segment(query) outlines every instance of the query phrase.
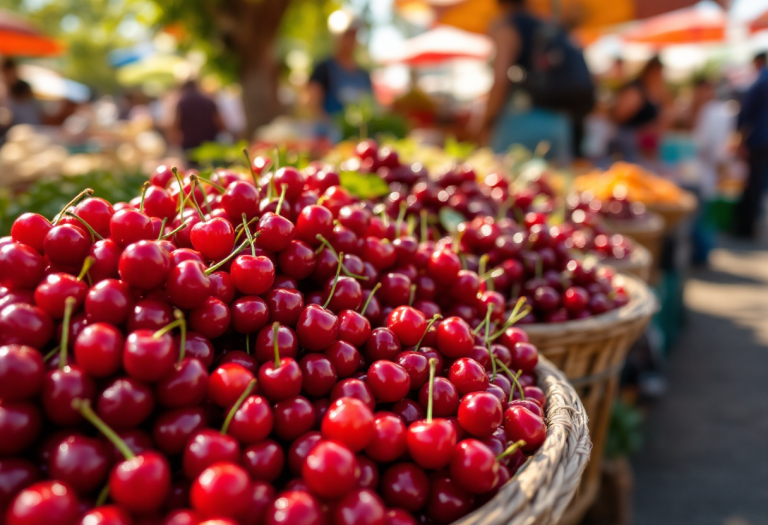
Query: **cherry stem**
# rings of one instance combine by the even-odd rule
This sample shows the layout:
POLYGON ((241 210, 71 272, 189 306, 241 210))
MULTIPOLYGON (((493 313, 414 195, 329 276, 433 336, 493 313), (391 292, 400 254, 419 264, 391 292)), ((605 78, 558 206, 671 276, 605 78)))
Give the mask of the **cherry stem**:
POLYGON ((443 317, 439 314, 435 314, 432 318, 428 323, 425 329, 423 334, 418 342, 414 348, 414 352, 418 351, 427 333, 437 320, 441 319, 443 317))
POLYGON ((80 272, 77 278, 78 281, 82 281, 87 276, 90 269, 95 262, 95 258, 92 256, 88 256, 85 260, 82 267, 80 272))
POLYGON ((126 460, 134 459, 135 455, 122 438, 103 421, 91 408, 90 403, 87 399, 74 399, 71 404, 72 408, 79 411, 83 416, 87 420, 103 434, 118 450, 126 460))
MULTIPOLYGON (((242 235, 244 230, 243 225, 238 225, 236 229, 237 234, 235 238, 235 243, 237 243, 242 235)), ((257 216, 249 220, 246 224, 249 226, 254 222, 258 220, 260 218, 257 216)))
POLYGON ((434 382, 435 378, 436 370, 436 366, 437 362, 435 358, 429 358, 429 372, 428 395, 428 401, 427 414, 426 419, 427 423, 432 423, 433 405, 434 382))
POLYGON ((413 305, 417 288, 417 285, 413 284, 410 288, 409 300, 408 305, 411 306, 413 305))
POLYGON ((495 359, 493 353, 491 349, 491 343, 489 339, 489 334, 490 330, 491 320, 490 320, 494 306, 491 302, 488 307, 485 320, 485 337, 486 347, 488 351, 492 366, 492 376, 491 381, 495 380, 496 376, 497 370, 495 359))
POLYGON ((215 188, 221 192, 221 193, 225 193, 226 192, 226 188, 225 188, 221 185, 216 183, 209 179, 201 176, 200 175, 196 175, 197 178, 202 182, 210 186, 215 188))
POLYGON ((246 353, 250 355, 250 342, 249 337, 250 339, 250 333, 247 333, 246 336, 245 347, 246 345, 246 353))
POLYGON ((197 185, 196 186, 200 188, 202 192, 203 196, 204 205, 205 205, 207 213, 210 215, 212 212, 212 210, 208 201, 208 195, 204 185, 200 184, 200 180, 199 176, 196 176, 197 185))
POLYGON ((512 196, 509 196, 500 206, 497 212, 497 219, 496 217, 497 222, 500 221, 506 217, 512 203, 512 196))
POLYGON ((58 345, 43 357, 43 362, 47 362, 54 357, 53 356, 59 353, 62 345, 58 345))
POLYGON ((509 456, 515 452, 520 448, 528 444, 523 440, 519 440, 509 447, 503 452, 496 457, 496 460, 499 461, 505 457, 509 456))
POLYGON ((416 224, 417 224, 415 215, 412 214, 407 216, 406 222, 407 226, 406 230, 406 234, 409 236, 413 236, 414 233, 416 228, 416 224))
POLYGON ((149 188, 151 185, 150 181, 146 181, 142 184, 141 195, 140 206, 139 211, 143 213, 144 212, 144 208, 146 193, 149 188))
POLYGON ((163 239, 163 237, 167 221, 167 217, 163 217, 161 225, 160 232, 157 239, 158 241, 163 239))
POLYGON ((177 312, 179 311, 175 311, 174 314, 176 319, 168 324, 162 328, 154 332, 153 337, 154 339, 158 339, 169 332, 178 327, 182 326, 185 322, 183 315, 178 315, 177 312))
POLYGON ((220 431, 221 435, 226 435, 231 422, 236 413, 247 398, 253 391, 255 389, 257 381, 256 379, 251 379, 243 392, 230 409, 220 431))
POLYGON ((65 305, 62 323, 62 332, 60 346, 60 352, 59 369, 62 369, 67 366, 67 350, 70 328, 70 322, 72 313, 76 303, 76 298, 71 296, 70 296, 65 299, 65 305))
POLYGON ((259 188, 258 178, 253 167, 253 166, 250 155, 247 149, 248 148, 244 148, 243 153, 247 160, 247 164, 255 184, 256 188, 259 188))
POLYGON ((213 273, 220 268, 226 264, 233 258, 238 255, 241 251, 247 247, 250 241, 246 239, 243 243, 238 246, 231 254, 224 259, 213 265, 204 271, 205 275, 209 275, 213 273))
POLYGON ((95 503, 95 508, 103 506, 106 502, 109 495, 110 489, 108 483, 100 492, 95 503))
POLYGON ((531 310, 529 306, 527 306, 523 313, 519 313, 521 309, 527 300, 525 297, 520 297, 508 319, 502 327, 490 337, 491 342, 499 337, 510 327, 529 314, 531 310))
POLYGON ((97 237, 100 241, 105 239, 99 234, 83 219, 71 212, 68 211, 64 213, 70 217, 74 218, 85 226, 89 233, 91 238, 91 242, 94 243, 97 237))
POLYGON ((248 240, 250 244, 251 253, 255 258, 255 247, 254 240, 252 236, 248 225, 246 213, 242 213, 243 229, 245 232, 248 240))
POLYGON ((488 254, 483 254, 485 255, 481 256, 478 265, 478 272, 477 272, 479 276, 483 276, 486 272, 486 269, 489 258, 488 254))
POLYGON ((422 209, 420 213, 420 241, 422 244, 428 242, 428 213, 426 209, 422 209))
POLYGON ((407 209, 407 204, 405 200, 402 200, 399 206, 399 211, 397 219, 396 228, 396 232, 398 239, 401 235, 403 222, 404 221, 407 209))
POLYGON ((197 202, 194 194, 195 190, 199 184, 196 176, 192 175, 190 178, 191 183, 190 194, 192 197, 191 199, 193 206, 197 212, 201 221, 201 222, 205 222, 205 217, 200 208, 197 202))
POLYGON ((377 283, 373 289, 371 291, 362 308, 360 312, 360 314, 364 316, 367 309, 372 299, 375 294, 381 287, 381 283, 377 283))
POLYGON ((518 379, 523 370, 521 370, 516 374, 512 373, 510 369, 502 362, 498 358, 494 358, 499 367, 508 375, 510 379, 513 383, 513 387, 510 392, 509 402, 513 401, 514 388, 517 388, 520 394, 521 401, 525 399, 523 389, 518 379))
POLYGON ((279 329, 280 325, 279 322, 275 322, 272 327, 273 335, 274 364, 275 368, 279 368, 281 365, 281 360, 279 352, 279 343, 278 345, 279 329))
POLYGON ((452 245, 452 249, 454 253, 459 254, 460 250, 461 243, 462 237, 463 239, 464 230, 460 231, 458 231, 455 236, 452 245))
POLYGON ((342 262, 344 254, 340 253, 338 257, 338 263, 336 272, 332 286, 331 290, 325 303, 322 307, 326 310, 331 301, 335 292, 341 271, 343 266, 342 262))
POLYGON ((178 194, 179 202, 179 215, 180 219, 183 219, 183 213, 186 202, 186 195, 184 191, 184 187, 183 180, 178 171, 174 165, 171 170, 179 185, 179 196, 178 194))
POLYGON ((503 276, 504 270, 500 268, 496 268, 488 272, 483 273, 479 275, 480 281, 482 282, 491 281, 490 285, 492 285, 492 279, 498 277, 503 276))
POLYGON ((287 187, 286 183, 281 186, 281 192, 278 201, 275 213, 277 215, 279 215, 283 204, 284 203, 287 187))
POLYGON ((174 310, 174 315, 179 323, 180 333, 180 347, 178 363, 184 359, 185 354, 186 334, 186 322, 183 314, 179 309, 174 310))
POLYGON ((388 214, 386 212, 385 208, 382 207, 380 214, 382 221, 383 222, 385 227, 389 227, 390 221, 388 214))
POLYGON ((189 225, 185 222, 181 223, 177 228, 166 234, 162 235, 162 229, 161 232, 161 236, 159 240, 161 240, 169 238, 173 236, 189 225))
MULTIPOLYGON (((343 257, 340 259, 336 251, 327 239, 324 238, 321 234, 317 234, 316 237, 321 243, 321 245, 316 252, 316 255, 320 253, 325 248, 329 249, 334 256, 338 262, 339 260, 343 260, 343 257)), ((351 272, 342 264, 342 270, 346 276, 354 278, 360 280, 368 280, 367 276, 355 274, 351 272)))
POLYGON ((93 195, 94 189, 88 188, 81 192, 77 195, 65 205, 59 213, 54 217, 53 222, 54 226, 58 224, 68 209, 77 203, 81 199, 87 195, 93 195))

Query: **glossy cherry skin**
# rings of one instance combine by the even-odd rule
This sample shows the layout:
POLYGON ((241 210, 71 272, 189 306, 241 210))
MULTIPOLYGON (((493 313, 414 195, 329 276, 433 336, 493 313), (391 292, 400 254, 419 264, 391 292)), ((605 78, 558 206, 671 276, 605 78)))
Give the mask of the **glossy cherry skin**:
POLYGON ((173 319, 173 314, 171 306, 167 302, 151 299, 142 299, 134 304, 126 323, 127 331, 132 332, 143 329, 155 331, 160 329, 169 324, 173 319))
POLYGON ((264 256, 245 254, 237 257, 232 264, 230 272, 233 284, 240 293, 247 295, 261 295, 271 288, 275 279, 275 266, 269 258, 264 256))
POLYGON ((337 375, 333 364, 325 355, 319 354, 309 354, 302 358, 299 364, 301 370, 302 382, 302 389, 311 396, 318 397, 323 397, 329 395, 337 381, 337 375))
POLYGON ((371 409, 363 402, 354 398, 343 397, 334 401, 323 419, 321 426, 322 435, 327 438, 343 444, 355 452, 359 452, 369 445, 374 438, 375 432, 374 418, 371 409))
POLYGON ((355 347, 349 343, 342 340, 335 342, 325 350, 325 356, 329 359, 338 378, 346 378, 352 376, 359 369, 361 362, 361 356, 355 347))
POLYGON ((370 367, 367 374, 366 383, 372 391, 377 402, 396 402, 406 397, 411 389, 410 376, 404 368, 396 363, 384 360, 380 360, 373 363, 370 367))
POLYGON ((20 492, 11 503, 6 515, 6 524, 11 525, 74 525, 80 512, 78 499, 73 489, 62 482, 56 481, 41 481, 30 486, 20 492))
POLYGON ((391 243, 381 241, 381 239, 369 236, 364 239, 363 246, 360 255, 364 261, 369 262, 376 270, 381 271, 385 270, 393 266, 396 261, 396 254, 395 249, 391 243))
POLYGON ((267 512, 275 498, 276 492, 272 485, 266 482, 256 480, 251 483, 251 490, 248 498, 247 507, 243 517, 238 521, 243 525, 263 525, 265 522, 265 517, 267 512))
POLYGON ((447 357, 454 359, 468 356, 474 345, 474 337, 470 327, 464 320, 457 317, 450 317, 440 322, 437 328, 437 346, 439 351, 447 357))
POLYGON ((323 206, 312 205, 304 208, 297 219, 295 230, 296 238, 307 243, 309 245, 315 247, 321 245, 316 235, 321 235, 327 239, 332 235, 333 229, 333 215, 329 209, 323 206))
POLYGON ((292 222, 281 216, 268 211, 260 217, 257 226, 257 230, 260 234, 256 241, 258 247, 273 253, 277 253, 286 249, 294 238, 294 226, 292 222))
POLYGON ((140 424, 151 414, 154 407, 154 397, 151 389, 146 384, 131 378, 125 377, 116 379, 107 385, 105 389, 100 394, 96 403, 96 412, 110 427, 116 430, 125 430, 134 428, 140 424))
POLYGON ((403 509, 389 509, 386 514, 385 525, 417 525, 416 519, 409 513, 403 509))
POLYGON ((124 346, 124 339, 121 331, 110 324, 98 322, 86 325, 76 339, 74 346, 74 354, 77 364, 88 374, 97 378, 103 378, 111 376, 120 370, 124 346))
POLYGON ((81 517, 77 525, 88 525, 92 524, 105 525, 132 525, 133 521, 128 513, 119 507, 112 505, 105 505, 90 510, 81 517))
POLYGON ((401 351, 402 347, 400 342, 396 335, 390 330, 386 328, 377 328, 372 331, 371 336, 366 343, 364 354, 369 363, 379 360, 394 360, 401 351))
POLYGON ((11 290, 22 289, 34 289, 38 284, 43 276, 45 265, 43 259, 35 249, 27 245, 12 243, 0 246, 0 285, 11 290))
POLYGON ((317 305, 309 305, 301 312, 296 329, 300 344, 307 349, 311 351, 321 351, 329 347, 332 343, 338 339, 339 331, 339 322, 337 316, 328 310, 317 305))
POLYGON ((258 206, 260 199, 260 194, 259 189, 249 182, 240 180, 234 182, 227 187, 221 201, 222 206, 229 216, 235 218, 241 218, 244 213, 249 220, 258 214, 258 206))
POLYGON ((256 296, 246 296, 236 299, 230 306, 230 310, 232 321, 232 327, 236 332, 243 333, 254 333, 264 328, 269 320, 270 312, 264 300, 256 296))
POLYGON ((424 314, 414 308, 407 306, 400 306, 391 312, 387 320, 387 326, 397 337, 402 344, 407 347, 416 345, 422 338, 425 332, 427 324, 424 314))
POLYGON ((421 419, 425 418, 426 414, 425 410, 421 406, 421 405, 412 399, 406 398, 393 405, 391 411, 404 421, 407 426, 421 419))
POLYGON ((228 433, 242 444, 251 444, 261 442, 271 433, 274 423, 274 417, 268 400, 261 396, 248 396, 236 412, 229 426, 228 433))
POLYGON ((386 509, 382 500, 374 491, 366 489, 358 489, 349 493, 339 500, 336 506, 334 514, 334 523, 340 525, 385 525, 386 513, 386 509))
POLYGON ((211 284, 211 294, 216 297, 226 304, 230 304, 235 298, 236 290, 232 282, 230 274, 223 271, 216 271, 209 275, 209 279, 211 284))
POLYGON ((206 368, 202 362, 195 358, 186 357, 175 363, 169 373, 162 377, 156 386, 155 391, 159 405, 169 408, 191 407, 201 404, 207 395, 209 375, 206 368))
POLYGON ((71 269, 79 268, 88 254, 92 243, 91 239, 85 231, 79 227, 69 224, 59 224, 51 229, 46 235, 44 243, 45 252, 50 262, 55 265, 62 268, 71 269))
POLYGON ((72 297, 76 300, 72 311, 77 311, 84 300, 88 291, 88 287, 86 283, 78 280, 72 275, 60 273, 48 274, 37 287, 35 291, 35 304, 46 312, 52 319, 59 319, 63 318, 65 309, 65 302, 67 298, 72 297))
POLYGON ((512 405, 504 412, 504 427, 508 441, 516 442, 523 439, 526 443, 521 449, 526 452, 531 452, 537 450, 545 440, 546 436, 546 426, 542 418, 534 414, 523 407, 518 405, 512 405))
POLYGON ((461 488, 470 493, 477 494, 486 493, 493 489, 499 478, 499 467, 494 454, 486 445, 475 439, 467 439, 457 444, 449 468, 451 477, 461 488))
POLYGON ((323 498, 331 499, 339 497, 350 491, 356 486, 359 473, 359 467, 354 453, 345 446, 332 441, 324 441, 315 446, 307 457, 302 469, 302 476, 313 493, 323 498))
POLYGON ((153 236, 152 220, 147 215, 137 210, 128 208, 124 208, 115 212, 110 221, 110 236, 119 246, 124 248, 139 241, 151 239, 153 236))
POLYGON ((280 270, 286 275, 297 280, 301 280, 312 274, 315 266, 315 261, 314 250, 304 242, 297 240, 292 240, 285 249, 279 252, 278 261, 280 270))
POLYGON ((502 405, 498 398, 492 394, 487 392, 476 392, 467 395, 462 398, 458 411, 458 420, 461 428, 469 434, 480 439, 489 437, 500 427, 503 422, 503 410, 502 405))
POLYGON ((96 393, 96 386, 91 378, 79 367, 71 365, 49 372, 45 378, 42 390, 42 404, 48 419, 60 426, 71 425, 83 421, 80 412, 72 408, 72 401, 76 399, 84 399, 93 400, 96 393))
POLYGON ((0 456, 13 456, 24 450, 38 438, 41 427, 41 414, 36 405, 28 402, 11 402, 1 401, 0 406, 0 432, 4 438, 0 444, 0 456))
POLYGON ((357 458, 360 474, 358 480, 358 487, 374 490, 378 489, 379 479, 379 471, 377 465, 377 463, 365 455, 359 454, 357 458))
POLYGON ((312 403, 302 396, 298 396, 280 401, 274 405, 274 415, 275 421, 274 432, 276 436, 284 440, 289 441, 294 439, 310 430, 314 427, 316 418, 315 409, 312 403))
POLYGON ((402 456, 406 451, 406 439, 407 429, 402 419, 390 412, 379 412, 374 415, 374 435, 371 441, 364 450, 367 456, 380 463, 388 463, 396 460, 402 456))
POLYGON ((360 347, 368 340, 371 334, 371 325, 367 318, 357 312, 350 310, 343 310, 338 314, 339 324, 339 339, 348 343, 355 347, 360 347))
POLYGON ((48 472, 51 477, 66 483, 81 495, 87 495, 101 486, 106 479, 111 461, 111 453, 101 441, 78 434, 72 434, 61 441, 51 454, 48 467, 48 472))
POLYGON ((293 358, 282 358, 279 366, 273 361, 269 361, 263 364, 259 370, 259 387, 261 392, 271 401, 275 402, 292 397, 296 396, 301 392, 302 386, 302 372, 298 363, 293 358))
POLYGON ((235 236, 233 228, 229 221, 219 217, 216 217, 205 222, 200 222, 194 225, 190 231, 190 240, 194 248, 200 252, 207 260, 219 260, 225 257, 231 253, 233 249, 235 236))
POLYGON ((5 306, 0 312, 0 345, 15 344, 25 345, 35 348, 43 348, 53 335, 53 323, 51 319, 41 308, 27 304, 18 303, 5 306))
POLYGON ((201 515, 205 517, 223 517, 236 518, 245 512, 248 504, 247 494, 250 489, 250 482, 247 472, 236 463, 220 462, 214 464, 203 471, 193 484, 190 493, 190 501, 194 509, 201 515))
POLYGON ((119 259, 118 269, 121 279, 132 287, 144 290, 151 290, 165 283, 171 269, 169 253, 157 243, 152 241, 140 241, 126 247, 119 259))
POLYGON ((103 240, 97 240, 90 248, 88 255, 94 257, 95 261, 89 271, 89 276, 95 284, 105 279, 118 278, 118 273, 119 259, 123 249, 112 239, 108 238, 103 240))
POLYGON ((9 345, 0 347, 0 399, 7 401, 20 401, 28 399, 36 395, 41 390, 45 374, 45 364, 40 353, 32 347, 18 345, 9 345))
POLYGON ((385 305, 397 307, 408 303, 410 295, 411 282, 408 277, 400 273, 393 273, 391 272, 384 275, 381 279, 381 288, 379 292, 380 298, 385 305))
POLYGON ((112 472, 109 479, 110 495, 115 502, 130 511, 140 513, 152 513, 161 507, 170 489, 171 476, 169 464, 163 455, 150 451, 137 455, 133 458, 119 463, 112 472))
POLYGON ((401 508, 413 513, 420 511, 426 504, 429 494, 429 480, 425 472, 418 466, 412 463, 398 463, 388 468, 384 473, 381 479, 380 488, 381 495, 388 506, 401 508))
POLYGON ((84 307, 89 323, 105 322, 119 327, 129 316, 132 301, 129 285, 115 279, 105 279, 98 283, 88 290, 84 303, 84 307))
POLYGON ((447 466, 450 461, 457 439, 456 429, 448 420, 437 418, 429 422, 425 420, 419 421, 409 426, 407 437, 407 446, 409 454, 418 465, 426 469, 438 469, 447 466))
POLYGON ((427 515, 435 521, 439 523, 451 523, 468 514, 474 507, 474 499, 471 494, 462 489, 455 481, 448 477, 442 476, 437 476, 431 480, 431 485, 429 498, 427 502, 427 515))
POLYGON ((538 351, 536 347, 530 343, 525 342, 521 342, 515 344, 511 350, 512 358, 512 369, 515 371, 521 370, 528 373, 533 373, 538 362, 538 351))
POLYGON ((238 442, 232 436, 222 435, 220 431, 211 429, 203 429, 193 435, 188 441, 183 451, 182 463, 185 476, 190 480, 194 480, 208 467, 218 462, 237 462, 240 455, 240 448, 238 442))
POLYGON ((173 337, 167 332, 155 338, 155 332, 148 330, 137 330, 129 335, 126 339, 123 354, 123 367, 130 376, 141 381, 152 382, 158 381, 171 372, 179 351, 173 346, 173 337))
POLYGON ((191 311, 189 318, 189 325, 191 329, 201 334, 209 339, 214 339, 224 334, 231 324, 231 316, 229 308, 226 304, 219 299, 214 297, 210 297, 205 300, 201 306, 191 311))
POLYGON ((358 399, 368 406, 372 412, 375 408, 376 404, 372 392, 365 382, 356 378, 347 378, 337 383, 331 392, 330 398, 334 401, 344 397, 349 397, 358 399))
POLYGON ((208 387, 208 398, 220 407, 225 408, 230 407, 240 396, 254 377, 251 373, 242 366, 235 363, 225 363, 214 370, 210 376, 208 387))
POLYGON ((283 493, 273 502, 271 507, 267 510, 265 524, 268 525, 321 525, 325 523, 325 519, 320 505, 316 499, 306 491, 289 491, 283 493))
POLYGON ((165 289, 172 304, 183 309, 193 309, 201 306, 206 299, 212 295, 212 288, 210 279, 205 273, 205 267, 199 262, 192 260, 183 261, 171 269, 165 282, 165 289))
POLYGON ((526 398, 525 400, 519 399, 515 399, 507 404, 507 408, 514 405, 519 405, 528 410, 539 417, 544 418, 545 414, 540 404, 534 400, 526 398))
POLYGON ((485 391, 489 385, 489 379, 483 366, 471 358, 458 358, 451 366, 449 370, 449 379, 455 386, 460 396, 474 392, 485 391))
POLYGON ((168 455, 177 455, 183 452, 190 437, 205 427, 207 419, 204 409, 197 407, 168 410, 162 413, 155 421, 152 434, 153 440, 159 450, 168 455))
POLYGON ((437 284, 444 286, 449 286, 456 282, 461 266, 461 261, 458 255, 448 249, 436 250, 430 257, 428 265, 428 274, 434 279, 437 284))
MULTIPOLYGON (((460 399, 455 387, 447 378, 437 377, 434 382, 433 389, 433 415, 440 417, 447 417, 456 414, 460 399)), ((429 385, 425 383, 419 391, 418 400, 423 409, 426 410, 428 403, 428 389, 429 385)))
POLYGON ((31 247, 39 253, 44 253, 44 240, 47 233, 53 227, 49 220, 41 215, 33 213, 24 213, 15 220, 11 228, 11 236, 16 243, 23 244, 31 247))
POLYGON ((315 446, 324 440, 320 432, 312 431, 300 436, 290 445, 287 454, 288 465, 291 473, 297 476, 301 475, 302 469, 308 455, 313 450, 315 446))
MULTIPOLYGON (((362 289, 357 280, 351 277, 341 276, 338 280, 336 288, 328 305, 328 309, 336 313, 347 310, 356 310, 362 305, 363 301, 362 289)), ((332 289, 333 283, 333 279, 329 279, 325 286, 323 293, 323 298, 327 299, 332 289)))
POLYGON ((249 474, 251 479, 271 483, 275 481, 283 471, 285 463, 285 455, 282 448, 274 441, 270 440, 264 440, 249 446, 244 449, 241 455, 240 462, 249 474))

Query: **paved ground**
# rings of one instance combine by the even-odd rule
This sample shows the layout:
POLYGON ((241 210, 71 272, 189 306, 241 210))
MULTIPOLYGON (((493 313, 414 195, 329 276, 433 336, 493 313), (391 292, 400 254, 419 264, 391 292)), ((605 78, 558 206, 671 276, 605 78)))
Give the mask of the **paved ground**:
POLYGON ((634 525, 768 525, 768 241, 757 246, 725 240, 723 247, 713 252, 708 270, 694 270, 686 288, 687 325, 676 348, 669 358, 669 391, 659 404, 651 408, 646 426, 644 449, 632 460, 635 473, 634 525))

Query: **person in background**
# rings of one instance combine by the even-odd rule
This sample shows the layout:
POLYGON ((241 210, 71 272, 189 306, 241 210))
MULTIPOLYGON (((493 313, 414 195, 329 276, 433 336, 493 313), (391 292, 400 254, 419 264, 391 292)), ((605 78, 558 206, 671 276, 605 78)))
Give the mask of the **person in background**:
POLYGON ((186 151, 196 148, 205 142, 215 141, 218 133, 225 128, 217 107, 213 100, 203 93, 195 80, 191 79, 183 84, 180 90, 171 135, 171 141, 181 146, 186 151))
POLYGON ((622 160, 629 162, 639 162, 644 154, 651 156, 657 151, 660 139, 662 110, 669 98, 663 78, 663 64, 657 56, 647 62, 637 79, 625 85, 618 93, 612 112, 612 118, 617 127, 616 136, 611 149, 613 154, 621 156, 622 160))
POLYGON ((741 108, 737 121, 738 130, 741 134, 741 153, 749 167, 747 180, 741 197, 737 205, 734 229, 734 234, 740 237, 750 238, 755 236, 757 222, 760 216, 762 195, 765 188, 765 180, 768 175, 768 69, 766 65, 767 53, 760 53, 754 59, 754 65, 758 73, 757 79, 747 90, 742 97, 741 108))
POLYGON ((357 34, 363 23, 360 19, 350 17, 348 25, 338 33, 334 55, 317 64, 308 81, 308 103, 309 109, 313 116, 318 119, 320 125, 318 131, 320 135, 332 133, 332 118, 342 113, 347 105, 361 102, 364 98, 372 96, 372 85, 369 73, 360 67, 353 56, 357 45, 357 34))
POLYGON ((40 109, 34 97, 30 84, 20 78, 18 74, 17 65, 14 60, 8 58, 3 62, 2 69, 3 78, 7 91, 6 107, 10 112, 10 126, 21 124, 39 125, 42 121, 40 109))

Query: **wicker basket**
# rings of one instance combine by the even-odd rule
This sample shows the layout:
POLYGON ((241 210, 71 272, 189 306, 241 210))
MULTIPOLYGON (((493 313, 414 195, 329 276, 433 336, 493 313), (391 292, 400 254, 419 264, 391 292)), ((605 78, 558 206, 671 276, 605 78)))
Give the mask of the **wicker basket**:
POLYGON ((538 347, 540 354, 545 356, 564 372, 580 397, 589 416, 589 429, 595 453, 585 473, 578 496, 562 518, 561 525, 571 525, 578 523, 595 499, 599 490, 601 462, 612 408, 622 367, 629 347, 642 333, 658 306, 656 298, 648 286, 635 277, 622 274, 616 276, 617 283, 622 285, 630 297, 630 302, 622 308, 588 319, 557 324, 537 324, 524 327, 531 340, 538 347))
POLYGON ((589 460, 591 447, 585 408, 564 374, 545 358, 541 358, 537 367, 538 384, 545 391, 547 398, 547 437, 543 445, 490 502, 455 523, 459 525, 552 525, 558 523, 580 485, 581 477, 589 460))
POLYGON ((683 196, 678 203, 670 204, 660 204, 646 205, 648 210, 661 216, 665 222, 665 233, 669 233, 675 230, 675 227, 684 219, 696 210, 698 203, 695 195, 684 190, 683 196))
POLYGON ((654 259, 649 250, 639 243, 633 242, 633 246, 631 254, 629 258, 620 260, 616 259, 606 259, 603 263, 619 272, 633 275, 639 278, 645 282, 649 282, 653 269, 654 259))
POLYGON ((640 221, 612 221, 608 223, 608 227, 616 233, 629 237, 638 244, 644 247, 649 251, 653 264, 658 265, 661 259, 663 244, 663 240, 666 229, 665 219, 661 215, 654 213, 648 213, 647 219, 640 221))

